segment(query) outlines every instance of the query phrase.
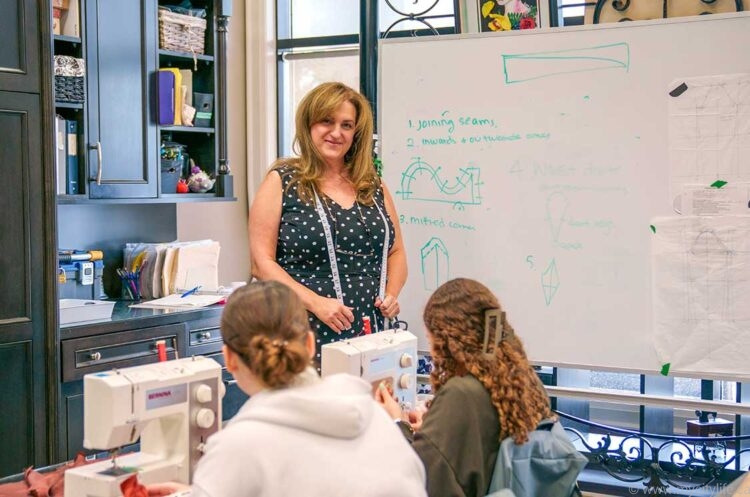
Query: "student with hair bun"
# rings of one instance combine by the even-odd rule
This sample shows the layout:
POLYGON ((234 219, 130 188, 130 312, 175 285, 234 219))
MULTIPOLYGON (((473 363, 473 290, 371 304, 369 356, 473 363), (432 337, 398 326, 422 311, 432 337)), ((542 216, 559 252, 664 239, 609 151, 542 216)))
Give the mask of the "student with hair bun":
MULTIPOLYGON (((251 397, 228 424, 208 440, 205 453, 199 461, 192 484, 192 497, 277 497, 303 495, 309 497, 327 497, 426 496, 424 467, 389 416, 374 401, 370 384, 356 377, 342 374, 320 379, 311 364, 315 349, 315 338, 309 327, 307 312, 299 297, 288 287, 276 281, 252 282, 235 291, 229 298, 222 315, 221 328, 226 366, 242 390, 251 397)), ((148 485, 149 496, 163 496, 190 488, 180 483, 148 485)))

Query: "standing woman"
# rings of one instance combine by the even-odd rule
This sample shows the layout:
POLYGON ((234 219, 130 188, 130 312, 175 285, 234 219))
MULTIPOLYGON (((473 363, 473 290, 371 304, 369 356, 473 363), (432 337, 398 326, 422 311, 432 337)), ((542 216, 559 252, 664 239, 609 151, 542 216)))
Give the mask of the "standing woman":
POLYGON ((395 206, 389 192, 377 174, 373 162, 373 116, 368 102, 361 94, 341 83, 331 82, 319 85, 305 96, 297 108, 294 147, 298 157, 277 159, 261 185, 252 204, 249 220, 251 267, 252 275, 261 280, 277 280, 291 287, 301 299, 309 314, 310 324, 317 337, 316 358, 319 362, 321 345, 362 333, 363 317, 369 317, 373 331, 384 330, 384 318, 395 318, 399 311, 398 296, 406 280, 407 268, 403 242, 395 206))
POLYGON ((487 495, 502 439, 510 437, 518 444, 524 443, 542 420, 554 417, 546 391, 526 356, 522 343, 508 322, 497 298, 486 286, 474 280, 459 278, 444 283, 432 295, 425 306, 423 317, 434 365, 430 380, 435 395, 422 423, 420 412, 409 413, 410 420, 386 389, 380 387, 375 394, 392 418, 398 420, 404 434, 424 463, 427 473, 427 489, 430 497, 482 497, 487 495))

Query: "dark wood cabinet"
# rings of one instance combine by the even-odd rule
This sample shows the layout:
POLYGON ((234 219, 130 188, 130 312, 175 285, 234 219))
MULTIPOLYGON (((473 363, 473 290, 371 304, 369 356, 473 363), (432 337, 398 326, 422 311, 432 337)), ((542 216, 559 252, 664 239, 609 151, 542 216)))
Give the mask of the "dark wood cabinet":
POLYGON ((4 178, 0 199, 0 354, 0 396, 3 405, 0 420, 0 436, 7 448, 0 453, 0 475, 16 473, 33 464, 42 464, 47 461, 49 428, 47 414, 51 412, 48 400, 48 376, 50 372, 46 342, 48 323, 45 313, 45 296, 50 287, 46 283, 45 270, 46 220, 44 150, 43 118, 44 97, 40 80, 41 36, 38 21, 38 3, 33 0, 4 1, 0 17, 0 137, 0 177, 4 178))
MULTIPOLYGON (((226 30, 219 35, 215 0, 194 0, 195 9, 205 16, 206 28, 201 32, 205 42, 198 52, 190 47, 171 46, 167 49, 161 48, 159 8, 179 3, 173 0, 143 0, 133 3, 104 0, 72 0, 80 5, 81 38, 59 35, 54 36, 54 54, 80 59, 85 65, 85 102, 57 101, 56 111, 65 121, 77 123, 78 150, 72 153, 78 163, 78 189, 75 193, 58 188, 58 203, 65 204, 115 202, 167 203, 234 200, 232 190, 224 186, 231 183, 231 178, 219 164, 227 164, 225 121, 222 117, 225 96, 217 83, 224 75, 225 56, 216 57, 216 46, 225 50, 226 30), (199 107, 195 126, 159 124, 158 73, 164 67, 187 72, 186 84, 189 92, 185 102, 199 107), (222 177, 208 192, 175 193, 177 178, 188 179, 192 163, 213 178, 222 177), (176 145, 181 148, 180 161, 169 160, 162 164, 162 151, 169 159, 176 145)), ((57 175, 65 175, 65 168, 59 166, 57 175)), ((183 108, 180 102, 173 107, 176 112, 183 108)))
POLYGON ((156 42, 156 2, 152 0, 133 2, 115 2, 108 0, 86 0, 85 36, 87 75, 87 92, 86 161, 89 198, 157 198, 158 166, 157 130, 150 118, 153 89, 149 87, 150 76, 157 70, 156 42))
POLYGON ((40 4, 35 1, 25 0, 8 0, 3 2, 0 14, 0 90, 33 93, 40 93, 40 41, 38 25, 38 8, 40 4))
MULTIPOLYGON (((121 261, 122 240, 152 242, 173 240, 176 232, 175 202, 232 200, 231 194, 161 195, 159 143, 164 134, 183 135, 211 174, 226 156, 218 123, 202 130, 161 129, 156 125, 154 75, 165 61, 183 69, 193 62, 183 54, 168 54, 158 49, 158 0, 119 2, 108 0, 80 0, 81 36, 52 35, 52 3, 35 0, 9 0, 1 2, 0 25, 0 176, 4 179, 0 199, 0 397, 3 405, 0 421, 0 437, 7 447, 0 454, 0 477, 19 473, 29 466, 41 467, 68 460, 82 441, 82 375, 99 367, 121 367, 129 361, 116 359, 130 353, 143 362, 153 360, 152 351, 143 341, 149 333, 174 338, 177 352, 188 354, 211 354, 220 359, 221 341, 194 348, 188 345, 193 328, 187 323, 196 317, 174 315, 143 323, 126 318, 116 326, 79 336, 58 326, 57 249, 105 250, 105 278, 111 278, 121 261), (57 115, 78 124, 79 195, 58 195, 55 140, 57 115), (53 57, 56 53, 86 60, 85 101, 78 103, 55 101, 53 57), (115 357, 114 362, 97 364, 86 357, 87 347, 102 348, 102 355, 115 357), (74 344, 73 369, 66 369, 65 350, 74 344), (92 337, 109 333, 117 335, 106 339, 92 337)), ((213 64, 213 54, 200 59, 203 71, 194 82, 199 91, 215 93, 217 101, 225 97, 213 78, 225 65, 213 64)), ((217 36, 214 18, 210 17, 210 48, 213 52, 217 36)), ((201 328, 218 328, 218 311, 210 322, 197 325, 201 328)), ((214 1, 197 2, 211 11, 214 1)), ((232 395, 238 405, 242 396, 232 395)))

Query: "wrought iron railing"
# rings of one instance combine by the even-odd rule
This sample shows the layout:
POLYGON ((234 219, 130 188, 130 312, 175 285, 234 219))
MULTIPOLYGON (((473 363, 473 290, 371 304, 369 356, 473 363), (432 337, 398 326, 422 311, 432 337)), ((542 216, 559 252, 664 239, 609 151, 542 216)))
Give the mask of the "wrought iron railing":
POLYGON ((750 449, 740 449, 742 441, 750 440, 750 435, 739 436, 705 437, 680 436, 644 433, 600 424, 562 412, 555 411, 560 417, 587 427, 591 432, 587 435, 572 427, 565 427, 574 443, 580 443, 582 450, 589 460, 588 468, 602 470, 614 479, 630 486, 633 494, 638 490, 637 484, 641 486, 644 494, 669 495, 675 490, 692 491, 703 488, 714 488, 719 484, 730 482, 742 474, 739 463, 741 455, 750 453, 750 449), (731 457, 721 458, 731 446, 735 446, 731 457), (592 441, 595 436, 598 440, 592 441))

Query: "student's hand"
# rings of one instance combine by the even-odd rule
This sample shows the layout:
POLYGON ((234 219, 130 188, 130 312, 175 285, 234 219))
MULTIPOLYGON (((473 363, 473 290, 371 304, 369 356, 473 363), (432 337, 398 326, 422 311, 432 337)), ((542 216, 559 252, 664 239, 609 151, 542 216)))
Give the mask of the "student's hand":
POLYGON ((336 299, 332 298, 321 297, 318 298, 312 311, 316 316, 336 333, 340 333, 351 328, 354 320, 354 316, 352 312, 352 308, 346 306, 336 299))
POLYGON ((419 431, 422 425, 424 413, 424 411, 420 410, 412 410, 405 414, 408 418, 408 422, 414 431, 419 431))
POLYGON ((161 483, 146 485, 149 497, 164 497, 180 492, 190 491, 191 487, 182 483, 172 482, 164 482, 166 483, 161 483))
POLYGON ((402 412, 402 410, 398 402, 394 398, 388 390, 385 384, 381 383, 375 392, 375 400, 380 403, 392 419, 402 419, 406 420, 402 412))
POLYGON ((396 298, 390 295, 386 294, 384 299, 381 300, 378 296, 375 301, 375 307, 378 308, 383 316, 390 319, 395 317, 399 314, 400 308, 399 304, 396 298))

